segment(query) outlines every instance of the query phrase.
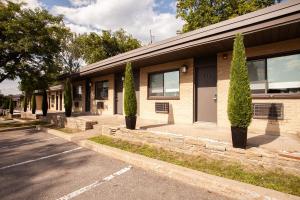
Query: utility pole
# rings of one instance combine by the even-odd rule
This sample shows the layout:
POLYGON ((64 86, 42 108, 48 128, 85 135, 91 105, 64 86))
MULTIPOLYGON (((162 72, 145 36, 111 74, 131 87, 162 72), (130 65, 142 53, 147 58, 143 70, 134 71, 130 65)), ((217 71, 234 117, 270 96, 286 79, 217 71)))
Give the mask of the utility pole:
POLYGON ((150 28, 150 30, 150 44, 152 44, 154 40, 155 36, 154 35, 153 36, 150 28))

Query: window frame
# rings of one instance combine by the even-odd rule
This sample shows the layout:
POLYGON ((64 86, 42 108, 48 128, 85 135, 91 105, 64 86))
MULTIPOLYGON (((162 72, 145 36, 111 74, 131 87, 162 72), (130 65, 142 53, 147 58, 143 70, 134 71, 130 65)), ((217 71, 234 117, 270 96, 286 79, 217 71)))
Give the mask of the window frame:
POLYGON ((259 56, 247 57, 247 61, 245 62, 259 60, 264 60, 265 66, 265 73, 266 85, 265 92, 263 93, 252 93, 252 98, 255 99, 300 99, 300 92, 298 93, 268 93, 268 89, 267 84, 268 84, 267 59, 279 57, 289 56, 293 55, 300 54, 300 50, 294 50, 296 51, 291 51, 287 52, 270 54, 266 55, 259 56))
POLYGON ((148 73, 148 77, 147 92, 147 100, 180 100, 180 82, 181 78, 180 73, 180 69, 178 68, 174 68, 174 69, 159 71, 152 72, 148 73), (150 93, 150 76, 152 75, 159 74, 163 74, 163 93, 165 93, 165 89, 164 74, 170 72, 176 72, 174 71, 178 71, 179 75, 179 89, 178 96, 151 96, 150 93))
POLYGON ((78 101, 82 101, 83 94, 83 85, 81 84, 75 84, 77 85, 73 85, 72 90, 72 92, 73 100, 78 101), (81 92, 82 94, 77 94, 75 97, 74 93, 74 89, 78 87, 81 87, 81 92))
MULTIPOLYGON (((98 100, 108 100, 109 92, 109 80, 99 80, 101 81, 96 81, 95 84, 94 93, 95 91, 95 98, 93 99, 98 100), (107 93, 107 97, 103 98, 97 96, 97 91, 96 93, 97 89, 97 84, 101 83, 104 84, 102 83, 107 82, 108 85, 107 90, 108 88, 107 93)), ((99 88, 103 88, 103 84, 102 87, 99 88)))

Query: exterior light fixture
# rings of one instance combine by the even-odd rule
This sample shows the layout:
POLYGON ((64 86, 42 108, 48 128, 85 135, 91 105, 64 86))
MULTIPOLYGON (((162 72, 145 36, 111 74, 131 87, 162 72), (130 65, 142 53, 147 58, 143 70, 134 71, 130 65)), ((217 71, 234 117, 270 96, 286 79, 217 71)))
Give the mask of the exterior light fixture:
POLYGON ((228 55, 229 54, 225 53, 222 55, 224 60, 227 60, 228 56, 228 55))
POLYGON ((122 77, 122 81, 126 80, 125 79, 123 75, 122 77))
POLYGON ((186 73, 188 69, 188 66, 184 64, 184 65, 181 66, 180 70, 182 73, 186 73))

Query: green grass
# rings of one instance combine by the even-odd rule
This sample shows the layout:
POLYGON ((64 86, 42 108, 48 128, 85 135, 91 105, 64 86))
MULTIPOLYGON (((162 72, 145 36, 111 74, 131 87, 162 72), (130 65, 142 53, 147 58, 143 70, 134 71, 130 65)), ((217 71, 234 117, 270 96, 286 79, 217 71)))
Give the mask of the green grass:
POLYGON ((40 125, 45 125, 49 123, 42 121, 33 121, 25 122, 11 121, 10 119, 10 121, 6 123, 4 122, 0 123, 0 129, 8 128, 19 127, 27 126, 40 125))
POLYGON ((140 154, 148 157, 164 161, 185 167, 211 174, 247 183, 283 192, 295 195, 300 196, 300 177, 290 174, 284 173, 283 171, 277 170, 272 171, 261 168, 263 167, 258 167, 255 169, 250 169, 237 163, 230 162, 217 160, 209 159, 199 156, 195 156, 179 153, 158 148, 147 145, 141 144, 135 144, 122 140, 105 136, 98 136, 89 139, 92 141, 102 144, 117 148, 134 153, 140 154))

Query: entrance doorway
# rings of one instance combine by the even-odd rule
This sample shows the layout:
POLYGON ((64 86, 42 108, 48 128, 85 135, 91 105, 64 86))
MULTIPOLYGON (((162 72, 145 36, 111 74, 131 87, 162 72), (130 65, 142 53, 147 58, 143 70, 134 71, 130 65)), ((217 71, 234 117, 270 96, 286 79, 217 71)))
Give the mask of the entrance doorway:
POLYGON ((123 73, 119 73, 115 74, 115 114, 118 114, 122 115, 123 113, 123 83, 122 76, 123 78, 123 73))
POLYGON ((203 57, 195 59, 195 67, 196 95, 196 121, 209 122, 217 122, 217 87, 216 89, 217 81, 217 56, 212 56, 210 57, 203 57))

